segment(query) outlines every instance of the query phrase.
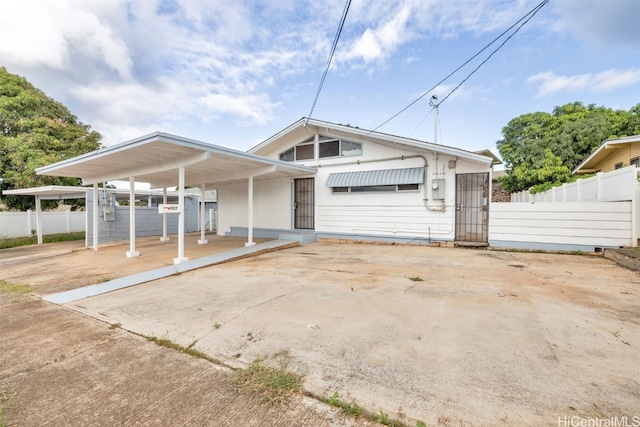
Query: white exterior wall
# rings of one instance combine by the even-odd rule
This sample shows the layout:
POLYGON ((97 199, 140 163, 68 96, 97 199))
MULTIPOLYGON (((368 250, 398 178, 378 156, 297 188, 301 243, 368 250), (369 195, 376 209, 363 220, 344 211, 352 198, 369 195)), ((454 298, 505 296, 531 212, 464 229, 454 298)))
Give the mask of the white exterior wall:
MULTIPOLYGON (((402 149, 393 144, 387 145, 347 137, 343 139, 363 143, 363 152, 361 156, 322 159, 298 163, 306 166, 319 168, 315 177, 315 231, 320 234, 373 236, 408 239, 415 238, 439 240, 453 240, 455 235, 455 173, 488 172, 490 166, 457 159, 455 168, 449 168, 448 162, 457 158, 440 154, 435 158, 433 153, 416 149, 402 149), (380 192, 334 193, 325 185, 330 173, 420 167, 425 166, 425 160, 417 155, 424 155, 428 165, 425 176, 427 184, 426 195, 424 185, 420 185, 419 190, 410 192, 380 192), (442 200, 432 200, 431 183, 433 179, 444 179, 446 184, 445 212, 434 209, 441 208, 442 200), (428 203, 434 210, 429 210, 424 203, 425 198, 429 198, 428 203), (405 155, 404 160, 398 158, 405 155)), ((291 182, 269 183, 269 188, 255 191, 255 215, 254 224, 255 228, 290 229, 293 208, 291 182)), ((228 232, 231 226, 246 226, 246 183, 219 187, 219 208, 220 234, 228 232)), ((281 150, 272 150, 264 154, 277 159, 281 150)))
MULTIPOLYGON (((292 184, 290 179, 270 179, 264 180, 254 179, 254 227, 282 230, 291 230, 292 202, 292 184)), ((218 186, 218 221, 217 234, 222 235, 231 231, 231 227, 247 227, 248 221, 247 211, 248 205, 248 182, 230 184, 218 186)))
POLYGON ((532 203, 492 203, 491 208, 491 219, 489 225, 490 244, 493 246, 535 249, 583 250, 593 251, 595 247, 611 247, 628 246, 632 244, 632 232, 633 224, 632 201, 625 202, 550 202, 532 203))
POLYGON ((437 160, 432 153, 425 153, 427 164, 425 179, 427 185, 426 192, 423 184, 416 192, 386 192, 338 193, 332 194, 331 189, 325 186, 330 173, 356 171, 421 167, 425 165, 425 160, 421 158, 412 158, 385 160, 391 158, 416 156, 418 152, 390 147, 365 141, 362 156, 336 159, 322 159, 320 165, 316 178, 316 229, 317 233, 346 234, 408 238, 420 238, 438 240, 453 240, 455 233, 455 173, 488 172, 488 166, 457 159, 455 169, 449 169, 448 161, 456 158, 439 154, 437 160), (433 179, 444 179, 446 192, 445 211, 428 210, 423 199, 428 198, 428 205, 439 208, 443 202, 439 200, 432 200, 431 183, 433 179), (345 163, 352 163, 358 160, 367 163, 341 165, 345 163))
MULTIPOLYGON (((85 231, 85 227, 86 217, 85 212, 75 212, 67 211, 65 212, 42 212, 42 218, 43 234, 46 235, 64 233, 85 231)), ((27 237, 32 235, 32 230, 36 230, 36 214, 33 210, 26 212, 0 212, 0 237, 27 237)))

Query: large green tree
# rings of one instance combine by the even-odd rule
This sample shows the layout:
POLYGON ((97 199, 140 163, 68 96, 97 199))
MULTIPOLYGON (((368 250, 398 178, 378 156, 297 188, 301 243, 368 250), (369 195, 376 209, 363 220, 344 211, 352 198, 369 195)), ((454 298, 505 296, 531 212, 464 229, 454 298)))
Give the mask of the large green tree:
POLYGON ((575 102, 554 108, 552 113, 542 112, 528 113, 512 119, 502 130, 503 139, 497 142, 497 147, 505 163, 507 174, 501 179, 501 183, 508 191, 521 191, 541 184, 565 182, 556 168, 563 166, 571 171, 592 153, 605 139, 640 134, 640 103, 628 111, 618 110, 575 102))
MULTIPOLYGON (((41 176, 35 174, 36 168, 82 154, 100 148, 101 135, 82 123, 62 104, 45 95, 42 91, 36 88, 23 77, 9 73, 4 67, 0 67, 0 176, 3 180, 1 186, 2 190, 47 185, 79 185, 78 179, 41 176)), ((2 202, 10 209, 34 209, 34 197, 13 196, 2 196, 2 202)), ((45 210, 58 206, 58 201, 47 201, 42 203, 45 210)))

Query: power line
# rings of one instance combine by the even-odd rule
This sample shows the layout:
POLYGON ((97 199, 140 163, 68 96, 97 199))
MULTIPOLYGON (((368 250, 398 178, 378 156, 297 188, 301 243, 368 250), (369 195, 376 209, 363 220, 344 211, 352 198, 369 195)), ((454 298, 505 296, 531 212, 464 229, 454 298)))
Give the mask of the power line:
POLYGON ((531 15, 521 24, 516 29, 512 34, 508 37, 484 60, 466 77, 453 89, 442 99, 438 105, 440 105, 450 96, 476 72, 481 67, 499 50, 525 25, 528 21, 534 17, 537 12, 550 0, 544 0, 540 5, 536 7, 531 15))
POLYGON ((322 75, 321 80, 310 111, 308 117, 311 118, 313 112, 318 99, 322 88, 330 67, 332 60, 334 54, 349 10, 351 2, 351 0, 347 0, 344 7, 342 16, 332 46, 324 71, 322 75))
MULTIPOLYGON (((443 83, 478 56, 515 27, 523 21, 527 22, 550 0, 544 0, 526 14, 488 44, 474 55, 453 71, 416 99, 384 122, 369 132, 370 133, 377 130, 401 114, 412 106, 432 91, 438 86, 443 83)), ((503 42, 498 49, 504 45, 503 42)), ((513 36, 512 34, 509 38, 513 36)), ((491 55, 493 55, 494 51, 491 55)))

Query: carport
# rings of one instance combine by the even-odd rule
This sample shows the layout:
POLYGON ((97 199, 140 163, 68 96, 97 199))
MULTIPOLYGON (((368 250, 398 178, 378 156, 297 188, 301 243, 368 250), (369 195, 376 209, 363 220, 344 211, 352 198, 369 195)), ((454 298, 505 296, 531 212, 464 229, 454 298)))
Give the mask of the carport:
MULTIPOLYGON (((129 250, 126 257, 137 257, 139 253, 136 248, 135 199, 135 182, 149 183, 152 188, 163 188, 165 195, 167 187, 178 187, 178 206, 163 206, 162 215, 178 214, 178 254, 174 261, 174 265, 189 261, 184 252, 184 186, 199 188, 202 194, 213 185, 242 182, 246 182, 248 187, 247 213, 248 225, 248 238, 245 246, 254 246, 253 235, 253 179, 284 178, 315 174, 315 169, 177 136, 160 132, 151 134, 36 169, 36 174, 80 178, 84 185, 93 185, 93 250, 98 251, 97 227, 98 221, 98 183, 116 180, 128 180, 130 188, 130 213, 129 250)), ((204 204, 201 204, 200 224, 201 236, 198 244, 206 244, 204 204)))

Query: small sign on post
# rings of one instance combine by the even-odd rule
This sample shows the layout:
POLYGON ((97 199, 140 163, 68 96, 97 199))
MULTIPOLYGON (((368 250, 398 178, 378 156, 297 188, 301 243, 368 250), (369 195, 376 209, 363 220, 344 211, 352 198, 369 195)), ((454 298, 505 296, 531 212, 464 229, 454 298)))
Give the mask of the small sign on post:
POLYGON ((179 204, 160 204, 159 203, 158 208, 159 213, 177 213, 181 213, 179 204))

